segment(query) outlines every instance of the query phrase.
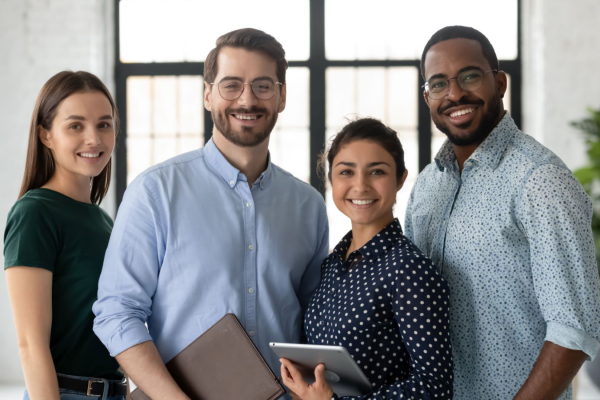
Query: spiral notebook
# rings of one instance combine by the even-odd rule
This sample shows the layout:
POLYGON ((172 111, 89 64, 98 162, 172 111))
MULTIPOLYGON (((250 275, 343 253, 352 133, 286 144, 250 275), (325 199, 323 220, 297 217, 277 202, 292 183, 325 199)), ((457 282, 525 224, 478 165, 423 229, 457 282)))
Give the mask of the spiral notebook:
MULTIPOLYGON (((275 400, 285 394, 285 390, 260 353, 246 333, 244 328, 234 314, 227 314, 165 365, 181 389, 193 400, 212 400, 233 399, 256 400, 275 400)), ((130 395, 131 400, 150 400, 138 387, 130 395)))

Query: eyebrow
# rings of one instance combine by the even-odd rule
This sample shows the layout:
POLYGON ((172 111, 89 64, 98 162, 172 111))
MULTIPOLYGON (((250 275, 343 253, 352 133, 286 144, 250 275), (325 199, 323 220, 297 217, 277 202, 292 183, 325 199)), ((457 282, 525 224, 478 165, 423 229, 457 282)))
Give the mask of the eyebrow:
MULTIPOLYGON (((334 168, 341 165, 352 167, 356 167, 358 165, 355 163, 342 161, 337 164, 336 164, 334 168)), ((379 161, 380 162, 376 162, 368 163, 367 166, 368 168, 371 167, 379 165, 387 165, 389 168, 389 164, 385 162, 379 161)))
MULTIPOLYGON (((476 70, 483 71, 481 67, 477 66, 468 66, 464 67, 459 70, 457 75, 459 75, 464 72, 466 71, 475 69, 476 70)), ((447 78, 447 76, 448 75, 444 74, 439 73, 441 74, 436 74, 430 77, 427 81, 428 82, 434 79, 441 78, 447 78)))
MULTIPOLYGON (((244 81, 241 77, 233 76, 224 76, 219 82, 226 80, 236 80, 241 82, 245 82, 244 81)), ((253 81, 260 80, 269 80, 273 82, 275 82, 272 77, 266 76, 261 76, 253 79, 253 81)))
MULTIPOLYGON (((76 120, 85 121, 86 119, 85 117, 76 115, 72 115, 68 117, 64 120, 76 120)), ((113 119, 111 115, 104 115, 99 118, 99 120, 111 120, 113 119)))

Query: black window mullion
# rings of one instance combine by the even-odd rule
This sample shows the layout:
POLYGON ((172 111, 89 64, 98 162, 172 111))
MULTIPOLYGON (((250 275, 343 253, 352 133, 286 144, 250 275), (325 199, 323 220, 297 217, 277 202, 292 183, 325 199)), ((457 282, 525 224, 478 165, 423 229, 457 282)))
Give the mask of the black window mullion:
POLYGON ((326 110, 325 75, 326 64, 325 53, 325 5, 323 0, 310 0, 310 57, 309 64, 310 84, 309 105, 310 115, 309 120, 310 128, 310 184, 318 190, 324 197, 325 191, 325 187, 320 180, 317 173, 319 155, 323 149, 325 142, 326 110))

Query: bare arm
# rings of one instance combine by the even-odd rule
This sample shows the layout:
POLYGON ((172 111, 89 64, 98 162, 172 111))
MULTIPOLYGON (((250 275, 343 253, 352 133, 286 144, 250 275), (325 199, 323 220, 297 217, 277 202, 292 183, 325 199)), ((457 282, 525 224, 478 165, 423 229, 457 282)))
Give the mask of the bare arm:
POLYGON ((178 386, 168 371, 152 341, 148 341, 132 347, 117 355, 116 359, 136 385, 148 396, 155 399, 190 400, 178 386))
POLYGON ((50 350, 50 336, 52 320, 52 272, 44 269, 27 267, 11 267, 6 270, 7 285, 16 327, 19 351, 29 397, 33 400, 59 400, 59 391, 56 373, 50 350))
POLYGON ((545 342, 538 358, 528 378, 513 400, 555 400, 564 392, 581 367, 587 356, 584 352, 576 350, 567 349, 551 342, 545 342))

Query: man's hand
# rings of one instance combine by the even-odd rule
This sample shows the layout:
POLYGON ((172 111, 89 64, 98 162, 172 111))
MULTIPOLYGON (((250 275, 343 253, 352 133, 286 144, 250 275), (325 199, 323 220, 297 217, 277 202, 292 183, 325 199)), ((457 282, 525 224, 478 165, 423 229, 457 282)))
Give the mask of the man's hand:
POLYGON ((326 381, 324 375, 325 367, 323 364, 319 364, 315 370, 315 375, 316 381, 310 385, 304 381, 301 374, 295 366, 288 360, 282 357, 281 362, 281 374, 283 382, 289 389, 293 399, 308 400, 330 400, 333 395, 333 391, 326 381))
POLYGON ((513 400, 555 400, 564 392, 579 370, 586 359, 588 355, 581 351, 568 349, 550 342, 545 342, 543 347, 531 373, 528 378, 513 400))
POLYGON ((152 341, 148 341, 130 348, 117 355, 116 359, 136 385, 149 397, 153 399, 186 400, 191 400, 178 386, 168 371, 152 341))

